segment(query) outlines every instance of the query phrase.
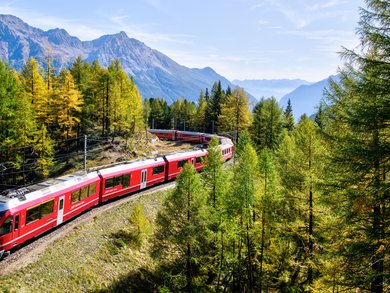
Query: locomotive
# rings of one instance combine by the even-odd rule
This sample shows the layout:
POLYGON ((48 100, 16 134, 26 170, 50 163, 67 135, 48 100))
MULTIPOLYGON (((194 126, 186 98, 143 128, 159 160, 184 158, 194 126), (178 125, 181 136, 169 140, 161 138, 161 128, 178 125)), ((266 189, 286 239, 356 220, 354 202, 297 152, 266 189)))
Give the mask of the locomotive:
MULTIPOLYGON (((207 149, 200 149, 165 155, 160 157, 124 162, 87 173, 81 172, 63 176, 25 187, 6 191, 0 194, 0 260, 4 253, 8 253, 14 248, 19 246, 28 240, 37 237, 47 231, 56 227, 87 210, 107 201, 160 183, 175 179, 179 174, 185 163, 191 163, 198 172, 202 169, 202 159, 208 154, 207 149)), ((152 129, 148 132, 155 134, 159 139, 166 140, 183 141, 207 145, 211 139, 212 135, 203 133, 185 131, 152 129)), ((228 138, 218 136, 222 155, 224 162, 233 156, 233 142, 228 138)))

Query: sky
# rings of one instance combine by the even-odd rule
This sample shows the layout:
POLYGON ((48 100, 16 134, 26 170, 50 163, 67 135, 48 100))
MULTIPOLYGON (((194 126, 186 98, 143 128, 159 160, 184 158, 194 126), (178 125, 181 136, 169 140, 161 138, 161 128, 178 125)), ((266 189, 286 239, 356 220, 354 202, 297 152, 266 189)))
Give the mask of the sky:
POLYGON ((0 14, 11 14, 17 16, 30 25, 45 30, 56 28, 63 28, 83 41, 94 39, 106 34, 114 34, 124 30, 129 37, 140 40, 150 47, 163 53, 182 65, 193 68, 211 67, 229 80, 260 79, 304 79, 311 82, 319 81, 337 72, 343 63, 339 54, 343 47, 354 49, 359 43, 356 29, 359 18, 359 7, 364 7, 364 0, 132 0, 76 0, 0 0, 0 14))

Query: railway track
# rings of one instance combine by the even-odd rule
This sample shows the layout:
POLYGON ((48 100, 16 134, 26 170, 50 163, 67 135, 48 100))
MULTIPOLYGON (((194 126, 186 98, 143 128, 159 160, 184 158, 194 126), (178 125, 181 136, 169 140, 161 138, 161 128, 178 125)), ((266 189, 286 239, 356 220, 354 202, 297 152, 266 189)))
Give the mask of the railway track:
POLYGON ((44 235, 24 245, 0 261, 0 275, 5 275, 11 273, 16 270, 18 270, 37 260, 42 253, 55 241, 65 236, 75 228, 83 225, 91 221, 96 216, 121 205, 135 200, 142 196, 146 196, 155 192, 171 189, 176 185, 175 180, 167 183, 162 184, 125 196, 96 207, 67 222, 55 229, 50 231, 44 235))

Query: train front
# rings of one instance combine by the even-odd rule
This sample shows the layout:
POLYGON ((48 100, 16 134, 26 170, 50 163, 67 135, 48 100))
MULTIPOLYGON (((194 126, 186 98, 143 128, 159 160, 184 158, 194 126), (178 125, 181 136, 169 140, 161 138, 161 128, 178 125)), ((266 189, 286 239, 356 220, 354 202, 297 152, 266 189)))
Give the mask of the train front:
POLYGON ((5 245, 8 241, 8 237, 10 232, 10 226, 12 230, 12 220, 10 223, 9 219, 10 219, 7 205, 1 201, 0 202, 0 259, 1 259, 5 251, 4 249, 5 245))

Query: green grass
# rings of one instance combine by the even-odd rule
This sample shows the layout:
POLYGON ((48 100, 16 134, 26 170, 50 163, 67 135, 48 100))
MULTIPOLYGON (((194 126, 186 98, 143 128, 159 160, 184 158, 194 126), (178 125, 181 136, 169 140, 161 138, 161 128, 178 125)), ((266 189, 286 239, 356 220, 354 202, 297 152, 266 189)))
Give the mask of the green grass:
POLYGON ((81 292, 104 291, 130 273, 134 273, 143 268, 153 269, 153 263, 148 254, 149 243, 146 239, 140 248, 132 244, 130 218, 135 202, 140 203, 146 216, 150 220, 154 219, 168 191, 147 195, 103 213, 95 217, 88 223, 75 229, 66 236, 58 240, 41 255, 37 261, 15 272, 0 277, 0 292, 81 292))

